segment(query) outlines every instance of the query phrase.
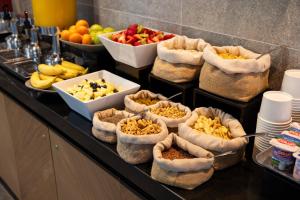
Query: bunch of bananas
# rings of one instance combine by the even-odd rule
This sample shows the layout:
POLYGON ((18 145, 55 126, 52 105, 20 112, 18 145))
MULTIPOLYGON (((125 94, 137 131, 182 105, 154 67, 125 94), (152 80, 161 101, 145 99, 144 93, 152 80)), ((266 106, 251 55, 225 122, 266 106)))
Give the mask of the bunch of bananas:
POLYGON ((62 63, 54 66, 50 66, 45 64, 40 64, 38 67, 38 72, 35 72, 31 75, 30 82, 33 87, 40 89, 47 89, 51 87, 53 83, 76 77, 87 73, 88 69, 76 64, 66 61, 62 61, 62 63))

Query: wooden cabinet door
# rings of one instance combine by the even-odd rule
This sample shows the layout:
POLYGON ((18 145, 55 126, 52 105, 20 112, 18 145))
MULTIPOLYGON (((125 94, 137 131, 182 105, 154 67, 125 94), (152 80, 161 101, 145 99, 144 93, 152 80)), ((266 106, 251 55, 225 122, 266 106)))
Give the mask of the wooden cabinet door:
POLYGON ((9 97, 4 96, 4 103, 6 111, 6 116, 8 121, 10 133, 13 145, 14 152, 20 191, 20 200, 53 200, 57 199, 54 171, 52 161, 51 148, 48 127, 45 125, 38 119, 9 97))
POLYGON ((17 173, 17 169, 14 150, 11 136, 10 131, 10 129, 6 113, 5 104, 4 94, 0 91, 0 176, 15 194, 20 200, 20 191, 18 177, 17 173))
POLYGON ((55 133, 50 129, 50 134, 56 178, 58 197, 59 200, 97 200, 101 199, 106 200, 117 200, 121 199, 120 192, 120 184, 117 178, 114 177, 96 164, 84 155, 61 138, 55 133))
POLYGON ((136 194, 132 191, 127 188, 127 187, 122 185, 121 183, 120 185, 120 190, 121 196, 120 200, 140 200, 141 198, 136 194))

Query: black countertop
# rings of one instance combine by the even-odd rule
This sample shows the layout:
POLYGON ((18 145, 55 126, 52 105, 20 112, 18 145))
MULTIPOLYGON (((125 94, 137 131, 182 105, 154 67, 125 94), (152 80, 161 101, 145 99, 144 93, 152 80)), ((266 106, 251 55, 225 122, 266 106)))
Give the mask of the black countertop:
POLYGON ((217 171, 209 181, 202 185, 191 191, 171 187, 152 180, 150 176, 151 162, 139 165, 130 165, 123 161, 118 155, 116 151, 116 145, 107 144, 100 141, 93 137, 91 131, 92 123, 70 109, 57 94, 43 94, 30 90, 25 87, 24 83, 4 70, 0 68, 0 86, 1 90, 17 101, 36 116, 53 128, 67 141, 97 163, 100 166, 104 168, 111 174, 120 178, 124 184, 129 186, 146 199, 206 199, 210 200, 219 199, 254 199, 276 199, 282 196, 286 197, 290 195, 300 194, 299 186, 291 183, 267 170, 261 168, 251 161, 243 161, 238 165, 222 171, 217 171))

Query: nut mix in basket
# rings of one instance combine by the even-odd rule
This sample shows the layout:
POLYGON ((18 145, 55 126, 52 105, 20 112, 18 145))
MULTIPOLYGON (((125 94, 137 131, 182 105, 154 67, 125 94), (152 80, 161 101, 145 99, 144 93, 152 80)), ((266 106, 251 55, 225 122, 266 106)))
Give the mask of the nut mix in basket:
POLYGON ((143 97, 138 97, 140 98, 133 99, 134 101, 140 104, 143 104, 149 106, 149 105, 153 105, 160 101, 160 99, 156 98, 147 97, 141 98, 143 97))
POLYGON ((186 114, 187 113, 183 110, 181 110, 176 106, 177 107, 170 105, 167 106, 154 108, 149 111, 155 114, 169 118, 176 119, 184 117, 186 114))
POLYGON ((156 104, 161 101, 168 99, 160 94, 156 94, 148 90, 140 90, 140 91, 134 94, 126 95, 124 99, 124 102, 126 110, 133 113, 138 113, 148 110, 149 106, 152 106, 156 104))
POLYGON ((129 119, 121 125, 121 131, 127 134, 137 135, 141 135, 158 134, 161 130, 161 129, 159 125, 151 120, 147 119, 129 119))

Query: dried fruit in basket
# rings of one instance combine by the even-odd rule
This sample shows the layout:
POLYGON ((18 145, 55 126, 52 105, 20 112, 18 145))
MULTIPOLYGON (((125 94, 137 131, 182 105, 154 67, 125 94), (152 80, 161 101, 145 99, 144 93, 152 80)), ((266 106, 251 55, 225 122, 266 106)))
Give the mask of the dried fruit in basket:
POLYGON ((219 117, 215 117, 214 119, 201 115, 197 120, 193 126, 193 128, 201 132, 203 132, 207 134, 209 134, 229 140, 233 138, 232 137, 230 133, 228 128, 222 125, 219 117))

